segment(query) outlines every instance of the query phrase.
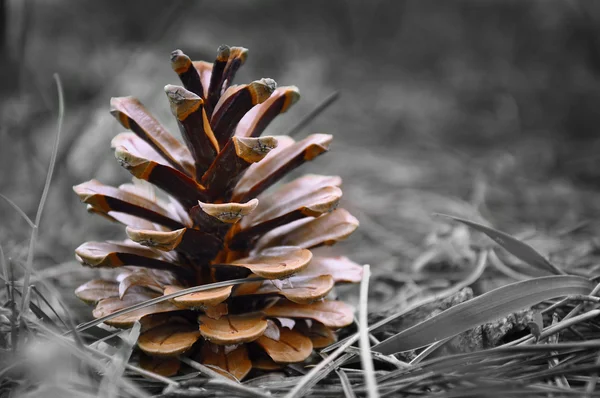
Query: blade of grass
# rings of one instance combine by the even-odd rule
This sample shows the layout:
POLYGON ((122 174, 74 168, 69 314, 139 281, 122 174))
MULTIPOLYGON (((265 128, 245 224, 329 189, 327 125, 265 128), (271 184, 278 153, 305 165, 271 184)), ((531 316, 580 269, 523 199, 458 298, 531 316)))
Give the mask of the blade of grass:
POLYGON ((434 343, 430 345, 416 356, 410 363, 410 365, 415 365, 421 362, 432 353, 439 348, 445 344, 451 338, 447 338, 440 341, 434 343))
POLYGON ((34 222, 30 219, 22 209, 14 202, 3 194, 0 194, 0 198, 4 199, 14 210, 16 210, 19 215, 28 223, 31 228, 34 228, 35 226, 34 222))
MULTIPOLYGON (((55 322, 39 307, 34 303, 30 301, 29 306, 29 308, 33 313, 36 316, 41 320, 42 320, 52 326, 56 326, 55 322)), ((22 296, 22 292, 20 291, 16 288, 12 289, 17 293, 22 296)))
POLYGON ((34 286, 33 285, 32 290, 46 305, 63 325, 63 326, 67 327, 67 325, 60 316, 57 312, 51 305, 47 299, 44 296, 37 288, 38 287, 34 286))
POLYGON ((373 348, 373 350, 387 354, 391 354, 418 348, 465 331, 484 323, 490 322, 505 315, 531 306, 548 299, 574 294, 586 294, 595 286, 590 280, 580 277, 563 275, 543 277, 513 283, 493 290, 475 298, 452 307, 389 338, 373 348))
POLYGON ((550 272, 557 275, 565 275, 565 272, 550 262, 529 245, 503 232, 483 225, 478 223, 461 218, 443 214, 435 214, 437 215, 449 218, 462 223, 476 230, 485 234, 505 249, 516 257, 536 268, 550 272))
POLYGON ((125 371, 125 367, 132 353, 140 333, 141 325, 139 322, 135 322, 128 335, 127 338, 122 340, 122 345, 117 353, 113 357, 110 365, 105 373, 99 389, 102 397, 113 398, 118 396, 117 386, 119 381, 123 376, 123 372, 125 371))
POLYGON ((9 257, 9 267, 8 265, 10 291, 9 298, 9 304, 11 311, 11 336, 12 348, 13 356, 16 356, 19 340, 18 332, 19 330, 19 323, 17 311, 17 306, 15 296, 15 281, 14 270, 12 262, 9 257))
POLYGON ((38 229, 49 190, 58 151, 64 115, 64 95, 61 81, 59 75, 55 73, 54 78, 57 86, 58 100, 58 109, 57 132, 54 142, 48 171, 41 198, 38 207, 34 224, 32 228, 30 243, 27 256, 24 278, 23 279, 23 293, 21 303, 21 315, 28 306, 30 298, 30 293, 29 288, 30 278, 33 268, 33 263, 35 247, 37 242, 38 229))
POLYGON ((491 264, 500 272, 505 275, 515 280, 526 280, 531 278, 531 276, 519 273, 508 266, 500 259, 494 250, 491 250, 489 259, 491 264))
POLYGON ((55 309, 49 302, 42 293, 38 290, 36 286, 32 286, 32 290, 39 296, 67 329, 68 327, 73 334, 76 344, 81 348, 85 347, 81 335, 77 331, 71 315, 61 298, 62 296, 60 292, 53 285, 48 283, 44 278, 40 278, 39 273, 33 270, 32 275, 32 280, 36 280, 44 286, 61 307, 63 309, 63 313, 66 317, 67 322, 65 322, 55 309))
POLYGON ((293 136, 297 134, 330 106, 339 98, 340 94, 338 91, 332 93, 320 103, 310 112, 303 117, 297 124, 288 131, 285 135, 293 136))
POLYGON ((6 290, 7 296, 8 298, 10 295, 9 276, 8 267, 6 261, 6 260, 2 246, 0 244, 0 267, 2 270, 2 278, 4 282, 6 290))
POLYGON ((359 341, 361 362, 368 394, 366 395, 370 398, 378 398, 379 394, 376 381, 374 375, 374 369, 373 360, 371 356, 368 327, 367 324, 368 311, 367 307, 368 303, 368 291, 370 275, 370 266, 367 264, 363 266, 363 276, 360 287, 359 316, 359 341))

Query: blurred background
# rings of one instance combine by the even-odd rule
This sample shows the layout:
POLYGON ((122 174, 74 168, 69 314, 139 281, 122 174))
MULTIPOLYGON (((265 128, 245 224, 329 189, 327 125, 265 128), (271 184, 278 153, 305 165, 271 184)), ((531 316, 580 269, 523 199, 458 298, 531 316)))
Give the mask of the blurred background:
MULTIPOLYGON (((554 234, 585 222, 592 224, 600 212, 598 196, 600 103, 600 3, 592 0, 457 0, 453 1, 407 0, 253 1, 115 0, 93 1, 43 0, 0 0, 0 190, 34 219, 56 134, 58 99, 52 75, 58 72, 64 85, 66 111, 54 177, 40 227, 35 266, 37 271, 73 260, 73 249, 86 240, 122 239, 124 230, 86 212, 70 187, 91 178, 117 185, 131 178, 114 159, 109 140, 123 130, 108 113, 110 96, 136 96, 172 131, 177 131, 162 87, 180 82, 168 63, 170 51, 179 48, 195 60, 213 60, 220 43, 249 48, 248 60, 235 79, 239 83, 270 76, 281 85, 297 85, 302 95, 301 101, 269 127, 266 134, 284 134, 333 91, 339 91, 342 97, 297 136, 318 132, 334 134, 331 152, 299 171, 343 176, 344 204, 361 222, 361 227, 347 242, 332 249, 372 266, 376 282, 373 294, 390 295, 390 275, 407 272, 429 244, 448 232, 431 213, 440 212, 487 222, 512 234, 536 230, 536 248, 549 255, 560 249, 554 234)), ((17 272, 25 258, 31 229, 6 202, 0 202, 0 245, 17 272)), ((77 281, 88 279, 69 268, 59 280, 67 302, 77 281)), ((595 248, 595 228, 584 237, 595 248)))

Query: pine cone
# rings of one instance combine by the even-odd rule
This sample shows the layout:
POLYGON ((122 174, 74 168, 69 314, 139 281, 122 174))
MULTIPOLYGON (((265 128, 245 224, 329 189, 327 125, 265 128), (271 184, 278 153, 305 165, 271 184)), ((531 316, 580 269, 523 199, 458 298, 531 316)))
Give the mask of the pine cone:
POLYGON ((165 90, 185 144, 180 143, 133 97, 113 98, 111 114, 131 133, 120 133, 111 142, 118 160, 134 177, 134 183, 114 188, 92 180, 73 188, 91 212, 125 224, 129 239, 121 242, 87 242, 76 249, 76 257, 82 264, 92 267, 123 268, 115 280, 93 280, 79 287, 75 294, 82 300, 96 305, 92 315, 98 318, 138 303, 190 287, 241 278, 252 278, 246 283, 188 294, 115 317, 106 324, 127 329, 140 320, 142 332, 138 340, 141 367, 166 375, 176 374, 180 367, 178 356, 183 354, 241 381, 252 368, 277 369, 283 364, 301 362, 308 358, 313 349, 335 342, 334 330, 352 323, 353 309, 343 302, 325 299, 336 282, 359 282, 362 268, 345 257, 313 257, 310 249, 343 240, 357 228, 359 222, 345 210, 336 208, 342 194, 339 176, 306 175, 272 190, 266 191, 291 170, 327 151, 331 135, 315 134, 296 142, 289 136, 259 137, 267 126, 277 115, 288 110, 299 98, 297 87, 277 87, 272 79, 262 79, 249 84, 231 85, 237 70, 246 61, 247 49, 221 46, 214 64, 193 61, 179 50, 172 53, 171 62, 184 87, 166 85, 165 90), (153 186, 160 188, 166 195, 156 193, 153 186))

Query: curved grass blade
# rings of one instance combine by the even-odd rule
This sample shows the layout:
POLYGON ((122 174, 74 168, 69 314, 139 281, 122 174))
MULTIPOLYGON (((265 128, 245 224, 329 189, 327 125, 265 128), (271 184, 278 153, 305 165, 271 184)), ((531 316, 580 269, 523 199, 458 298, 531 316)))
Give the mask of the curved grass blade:
POLYGON ((54 78, 57 88, 59 109, 58 110, 57 131, 54 142, 49 167, 47 173, 42 195, 39 202, 34 224, 31 234, 30 242, 27 255, 23 286, 23 293, 21 303, 21 314, 28 308, 30 299, 30 279, 33 268, 34 253, 38 238, 39 226, 46 201, 55 167, 61 134, 64 116, 64 94, 61 80, 58 74, 54 73, 54 78))
MULTIPOLYGON (((247 278, 231 280, 204 285, 192 287, 180 290, 174 293, 157 297, 131 306, 120 310, 108 315, 79 325, 76 329, 79 332, 86 330, 106 321, 127 313, 155 304, 191 293, 199 292, 221 287, 261 281, 264 281, 264 278, 257 277, 253 278, 247 278)), ((65 333, 66 334, 70 334, 70 331, 65 333)))
POLYGON ((443 214, 437 214, 454 220, 462 223, 476 230, 485 234, 513 255, 532 266, 552 273, 558 275, 564 275, 565 272, 550 262, 539 253, 535 249, 529 245, 505 233, 478 223, 457 217, 443 214))
POLYGON ((340 97, 340 92, 336 91, 328 96, 311 111, 307 114, 293 127, 284 135, 292 136, 296 135, 305 127, 330 106, 340 97))
POLYGON ((544 300, 574 294, 586 294, 594 288, 594 283, 584 277, 561 275, 535 278, 525 281, 516 282, 496 289, 473 299, 450 308, 437 315, 407 329, 391 337, 371 349, 387 355, 418 348, 455 335, 485 323, 492 321, 505 315, 536 304, 544 300))

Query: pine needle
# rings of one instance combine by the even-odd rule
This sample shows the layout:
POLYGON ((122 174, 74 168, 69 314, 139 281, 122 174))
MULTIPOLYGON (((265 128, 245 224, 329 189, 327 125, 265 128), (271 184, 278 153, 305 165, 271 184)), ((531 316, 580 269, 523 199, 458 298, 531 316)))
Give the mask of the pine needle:
POLYGON ((108 315, 80 325, 75 329, 80 332, 88 329, 106 321, 127 313, 152 305, 188 294, 209 290, 215 288, 230 286, 246 283, 264 281, 265 279, 261 277, 256 277, 252 278, 248 278, 231 280, 193 287, 181 290, 171 294, 158 297, 127 307, 108 315))
POLYGON ((373 360, 371 354, 369 339, 369 334, 367 325, 368 309, 368 290, 370 275, 370 267, 368 264, 363 266, 363 277, 361 282, 360 291, 359 318, 359 334, 360 356, 368 394, 368 398, 378 398, 379 396, 377 385, 374 375, 374 369, 373 360))

